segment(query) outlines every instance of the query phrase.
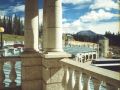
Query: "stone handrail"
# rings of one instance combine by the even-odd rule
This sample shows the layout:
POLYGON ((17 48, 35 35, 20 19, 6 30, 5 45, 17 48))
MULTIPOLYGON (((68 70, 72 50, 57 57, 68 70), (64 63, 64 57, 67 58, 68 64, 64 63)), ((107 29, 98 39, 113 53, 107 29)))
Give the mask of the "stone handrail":
MULTIPOLYGON (((93 66, 87 64, 79 63, 75 61, 68 59, 62 59, 61 62, 64 69, 64 72, 63 85, 65 89, 66 90, 91 90, 92 87, 92 90, 100 90, 101 87, 102 88, 102 87, 107 89, 108 90, 119 90, 120 88, 120 73, 118 72, 112 71, 105 69, 93 66), (90 83, 93 83, 91 86, 90 83)), ((101 89, 102 90, 104 89, 101 89)))
POLYGON ((21 78, 19 74, 21 73, 20 70, 20 66, 21 68, 20 64, 17 63, 20 62, 20 57, 1 57, 0 60, 0 89, 4 89, 6 87, 12 87, 10 88, 15 87, 16 87, 17 84, 16 81, 18 78, 21 78))

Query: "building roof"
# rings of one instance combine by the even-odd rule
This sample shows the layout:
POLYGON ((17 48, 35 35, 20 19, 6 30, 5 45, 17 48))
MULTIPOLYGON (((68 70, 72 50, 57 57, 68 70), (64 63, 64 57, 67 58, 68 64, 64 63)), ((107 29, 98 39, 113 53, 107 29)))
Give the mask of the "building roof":
POLYGON ((65 52, 67 52, 73 55, 76 55, 78 53, 82 53, 95 52, 96 50, 92 48, 81 46, 67 46, 63 48, 65 52))

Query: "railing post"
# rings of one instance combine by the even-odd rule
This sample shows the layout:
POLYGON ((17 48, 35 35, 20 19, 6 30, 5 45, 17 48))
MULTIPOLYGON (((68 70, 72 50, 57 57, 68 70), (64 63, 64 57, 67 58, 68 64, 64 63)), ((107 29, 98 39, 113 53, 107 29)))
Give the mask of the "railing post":
POLYGON ((3 70, 4 62, 5 61, 0 61, 0 89, 3 89, 5 84, 3 83, 5 78, 5 75, 3 70))
POLYGON ((16 82, 15 81, 17 77, 15 67, 16 61, 12 61, 10 62, 11 66, 11 69, 9 77, 11 81, 10 86, 11 87, 15 87, 16 86, 16 82))
POLYGON ((101 81, 95 78, 92 78, 92 79, 94 86, 94 90, 100 90, 101 82, 101 81))
POLYGON ((73 86, 72 88, 72 76, 73 70, 69 68, 68 71, 69 69, 69 76, 68 85, 68 89, 66 90, 72 90, 73 86))
POLYGON ((82 73, 81 73, 77 71, 75 71, 76 80, 76 84, 75 85, 74 90, 82 90, 82 81, 81 83, 82 77, 82 73))
POLYGON ((84 76, 83 74, 84 85, 83 86, 83 90, 89 90, 90 88, 90 84, 89 86, 90 79, 91 77, 85 74, 84 76))
POLYGON ((75 85, 76 81, 75 83, 76 80, 75 79, 75 70, 73 68, 72 75, 72 90, 74 90, 75 85))
POLYGON ((62 82, 64 89, 65 90, 67 90, 68 83, 69 77, 68 67, 66 66, 62 67, 64 68, 64 74, 62 82))

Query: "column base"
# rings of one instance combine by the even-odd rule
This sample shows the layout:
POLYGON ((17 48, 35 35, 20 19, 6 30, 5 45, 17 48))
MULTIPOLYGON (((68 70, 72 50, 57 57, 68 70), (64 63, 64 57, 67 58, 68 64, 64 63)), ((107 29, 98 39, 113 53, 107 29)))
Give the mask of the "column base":
POLYGON ((34 51, 33 52, 31 51, 27 52, 29 51, 25 52, 24 51, 22 55, 21 56, 22 66, 21 64, 22 73, 21 71, 22 77, 22 90, 42 90, 42 62, 40 54, 34 51))
POLYGON ((42 82, 43 90, 64 90, 63 85, 62 87, 62 83, 64 72, 64 71, 61 65, 60 61, 61 59, 71 57, 71 55, 64 52, 49 52, 45 54, 42 54, 42 82))

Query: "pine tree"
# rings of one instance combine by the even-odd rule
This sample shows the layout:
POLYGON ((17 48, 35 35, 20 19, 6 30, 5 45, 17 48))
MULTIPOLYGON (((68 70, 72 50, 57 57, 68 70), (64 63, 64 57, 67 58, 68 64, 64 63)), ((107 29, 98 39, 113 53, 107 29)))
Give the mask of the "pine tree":
POLYGON ((7 25, 6 16, 4 16, 2 24, 2 28, 3 26, 5 30, 5 34, 6 32, 7 27, 6 23, 7 25))
POLYGON ((7 33, 10 34, 14 33, 13 32, 12 25, 12 17, 10 15, 8 18, 8 24, 7 25, 8 29, 7 33))
POLYGON ((0 27, 2 27, 2 19, 0 15, 0 27))

